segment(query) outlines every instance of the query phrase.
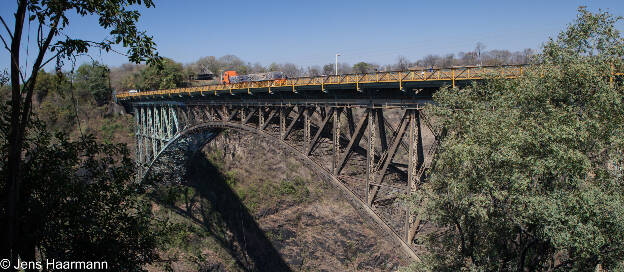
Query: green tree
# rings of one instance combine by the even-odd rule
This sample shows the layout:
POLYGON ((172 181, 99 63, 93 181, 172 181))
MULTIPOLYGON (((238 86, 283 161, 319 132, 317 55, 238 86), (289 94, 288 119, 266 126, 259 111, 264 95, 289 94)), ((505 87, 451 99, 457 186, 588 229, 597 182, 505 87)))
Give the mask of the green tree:
POLYGON ((121 79, 121 83, 119 84, 120 88, 120 90, 128 91, 129 90, 135 90, 139 88, 138 86, 139 78, 139 74, 127 74, 121 79))
POLYGON ((65 94, 62 92, 69 89, 69 81, 64 73, 50 73, 43 71, 40 71, 36 81, 34 89, 38 102, 40 102, 51 93, 55 93, 61 95, 65 94))
MULTIPOLYGON (((19 233, 20 241, 18 250, 21 259, 32 261, 39 255, 40 260, 49 259, 92 261, 106 261, 111 269, 121 271, 140 271, 144 265, 158 259, 155 250, 158 243, 159 232, 151 223, 151 206, 148 200, 141 199, 142 185, 131 181, 135 175, 134 166, 127 148, 123 145, 97 144, 93 136, 88 135, 78 141, 70 141, 62 132, 52 136, 41 122, 35 121, 28 130, 25 146, 24 179, 20 197, 23 204, 19 206, 19 211, 21 226, 19 233)), ((0 142, 2 153, 6 153, 8 122, 2 122, 0 142)), ((3 107, 3 113, 9 112, 3 107)))
POLYGON ((353 71, 356 73, 361 73, 359 74, 371 72, 370 71, 371 67, 373 67, 368 63, 364 62, 360 62, 353 65, 353 71))
POLYGON ((110 71, 108 67, 97 62, 93 62, 89 64, 86 63, 81 65, 77 70, 75 77, 75 87, 78 93, 82 96, 89 96, 93 98, 97 105, 102 105, 110 101, 112 93, 112 90, 110 86, 110 79, 109 75, 110 71))
POLYGON ((155 65, 151 65, 141 71, 139 76, 137 85, 138 85, 140 89, 148 90, 163 89, 168 89, 178 87, 180 87, 184 81, 185 77, 183 70, 182 65, 168 58, 163 58, 161 62, 155 65))
POLYGON ((140 15, 138 11, 126 8, 142 4, 149 8, 153 6, 153 0, 133 0, 71 1, 67 0, 51 1, 17 0, 12 27, 0 16, 0 21, 6 34, 0 34, 0 39, 5 47, 10 53, 10 78, 11 94, 6 141, 6 152, 2 162, 2 178, 5 184, 2 188, 2 205, 0 212, 0 256, 5 256, 16 262, 18 255, 27 254, 20 246, 22 242, 19 233, 21 216, 18 212, 23 205, 19 197, 23 195, 24 161, 26 130, 30 123, 33 92, 38 75, 42 67, 54 60, 58 61, 88 52, 94 46, 109 52, 114 44, 120 44, 128 48, 129 59, 134 62, 145 61, 154 62, 158 60, 153 39, 137 29, 136 24, 140 15), (70 23, 70 15, 74 13, 83 16, 93 16, 97 18, 99 26, 110 32, 110 38, 102 41, 91 41, 73 38, 63 32, 70 23), (39 32, 33 40, 38 45, 29 71, 22 70, 21 52, 24 28, 26 22, 39 32))
POLYGON ((621 65, 624 54, 624 40, 614 26, 622 19, 605 12, 594 14, 581 7, 576 21, 557 37, 546 42, 535 66, 528 68, 523 76, 516 80, 492 79, 465 89, 444 89, 434 95, 436 103, 426 109, 440 125, 442 142, 428 181, 413 200, 418 212, 438 226, 439 230, 427 236, 426 243, 430 252, 421 267, 428 270, 529 271, 561 270, 590 271, 599 265, 608 270, 624 268, 624 181, 622 173, 624 142, 624 89, 621 82, 610 82, 610 67, 621 65))

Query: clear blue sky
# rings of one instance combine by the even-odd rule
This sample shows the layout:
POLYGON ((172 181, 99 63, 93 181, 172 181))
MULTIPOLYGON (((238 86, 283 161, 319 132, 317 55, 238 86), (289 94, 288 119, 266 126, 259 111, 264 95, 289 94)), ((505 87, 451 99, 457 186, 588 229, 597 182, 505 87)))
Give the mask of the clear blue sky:
MULTIPOLYGON (((624 17, 624 0, 589 1, 585 0, 497 1, 336 1, 315 0, 311 1, 170 1, 156 0, 156 8, 141 9, 140 27, 154 36, 160 54, 183 63, 190 63, 204 56, 234 54, 248 62, 260 62, 263 66, 275 62, 291 62, 301 66, 320 65, 333 62, 335 53, 341 52, 340 61, 352 64, 359 61, 375 62, 379 64, 394 63, 400 54, 414 61, 428 54, 444 54, 472 50, 477 42, 482 42, 490 49, 521 50, 525 48, 538 48, 549 36, 554 36, 575 18, 577 6, 584 5, 596 12, 599 8, 624 17)), ((87 39, 100 40, 106 36, 106 32, 100 29, 95 18, 80 18, 72 16, 73 21, 65 33, 87 39)), ((112 53, 107 54, 94 51, 90 53, 94 59, 113 66, 127 62, 124 56, 112 53)), ((12 13, 15 9, 16 1, 2 0, 0 14, 6 20, 13 21, 12 13)), ((8 68, 9 56, 5 49, 0 54, 0 69, 8 68)))

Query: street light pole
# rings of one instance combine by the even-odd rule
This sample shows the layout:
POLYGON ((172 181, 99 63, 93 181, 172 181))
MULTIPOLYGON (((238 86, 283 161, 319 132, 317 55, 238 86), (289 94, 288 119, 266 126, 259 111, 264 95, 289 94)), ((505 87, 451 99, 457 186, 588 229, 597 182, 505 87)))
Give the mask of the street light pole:
POLYGON ((340 53, 337 53, 336 55, 335 70, 335 75, 338 75, 338 56, 340 56, 340 53))

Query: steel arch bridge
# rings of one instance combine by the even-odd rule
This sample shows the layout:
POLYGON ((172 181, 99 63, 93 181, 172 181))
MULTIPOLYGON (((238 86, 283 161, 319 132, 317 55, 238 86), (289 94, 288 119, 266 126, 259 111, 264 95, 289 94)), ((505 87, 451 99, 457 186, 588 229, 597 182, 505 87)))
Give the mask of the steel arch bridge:
MULTIPOLYGON (((174 165, 183 162, 185 154, 198 150, 221 130, 232 129, 255 134, 276 144, 296 157, 343 193, 355 208, 366 215, 398 246, 411 258, 416 260, 419 247, 415 242, 423 225, 417 214, 413 214, 404 199, 414 193, 426 179, 426 171, 430 166, 438 146, 439 135, 421 109, 430 101, 432 93, 442 86, 465 85, 491 74, 512 78, 522 74, 522 66, 470 67, 448 69, 300 78, 227 85, 218 85, 134 93, 116 94, 117 100, 134 113, 136 122, 137 162, 140 178, 162 161, 171 161, 174 165)), ((169 167, 166 171, 177 171, 169 167)))

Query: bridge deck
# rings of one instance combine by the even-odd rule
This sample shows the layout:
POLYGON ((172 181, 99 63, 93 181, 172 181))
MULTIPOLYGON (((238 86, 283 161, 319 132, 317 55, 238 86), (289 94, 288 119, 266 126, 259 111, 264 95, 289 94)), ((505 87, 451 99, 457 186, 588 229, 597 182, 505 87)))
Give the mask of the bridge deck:
POLYGON ((363 74, 334 75, 311 77, 303 77, 265 81, 247 82, 226 85, 222 84, 162 90, 147 91, 135 93, 119 93, 115 96, 120 100, 148 98, 155 96, 186 95, 198 94, 203 95, 238 94, 252 94, 256 92, 272 93, 277 92, 296 92, 304 90, 314 90, 325 91, 333 89, 354 89, 359 91, 364 88, 415 88, 438 87, 445 85, 455 86, 459 82, 465 84, 471 81, 484 79, 488 75, 501 76, 507 78, 516 78, 522 74, 524 65, 511 65, 505 66, 457 67, 453 68, 369 73, 363 74))

